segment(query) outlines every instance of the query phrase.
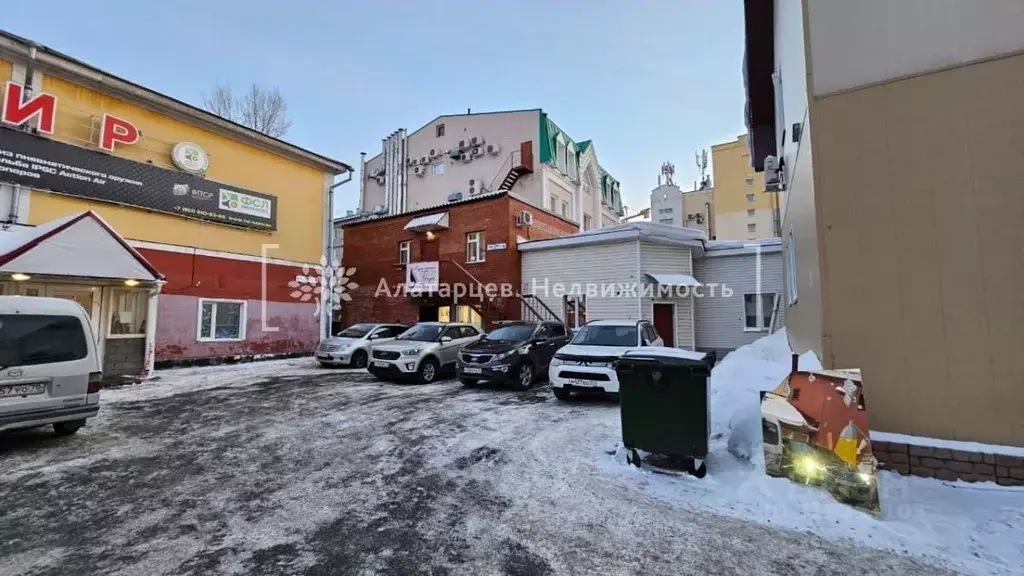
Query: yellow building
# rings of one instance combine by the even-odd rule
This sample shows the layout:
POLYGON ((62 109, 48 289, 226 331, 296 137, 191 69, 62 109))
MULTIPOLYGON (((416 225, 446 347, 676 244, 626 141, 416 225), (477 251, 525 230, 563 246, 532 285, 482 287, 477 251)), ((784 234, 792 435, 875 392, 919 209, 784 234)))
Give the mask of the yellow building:
POLYGON ((329 247, 331 196, 336 175, 352 171, 347 165, 259 133, 15 36, 0 32, 0 81, 4 83, 0 128, 0 242, 0 293, 74 298, 90 313, 105 356, 105 373, 138 374, 152 368, 153 363, 227 356, 300 352, 313 348, 326 322, 312 299, 293 298, 289 284, 309 264, 318 263, 329 247), (60 262, 43 263, 43 252, 61 254, 60 262))
POLYGON ((751 165, 746 135, 740 135, 737 140, 712 146, 712 161, 714 192, 714 220, 713 233, 716 239, 728 240, 739 239, 753 239, 780 236, 776 222, 779 198, 777 193, 765 192, 764 172, 755 172, 751 165))

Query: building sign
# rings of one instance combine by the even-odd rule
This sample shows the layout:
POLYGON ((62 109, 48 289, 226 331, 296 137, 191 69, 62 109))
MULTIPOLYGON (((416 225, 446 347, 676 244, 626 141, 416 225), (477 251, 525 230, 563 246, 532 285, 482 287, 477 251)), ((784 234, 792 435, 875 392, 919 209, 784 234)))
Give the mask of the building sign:
POLYGON ((492 244, 487 244, 486 249, 488 251, 501 251, 507 248, 507 243, 494 243, 492 244))
POLYGON ((175 145, 172 150, 171 155, 172 161, 176 167, 183 171, 194 174, 200 174, 206 171, 209 165, 208 156, 204 149, 197 144, 190 142, 182 142, 175 145))
POLYGON ((406 291, 411 292, 424 292, 437 291, 439 284, 439 262, 433 261, 431 262, 413 262, 406 265, 406 291))
MULTIPOLYGON (((65 195, 137 207, 194 219, 254 229, 276 230, 277 201, 275 197, 252 191, 240 189, 192 175, 129 160, 7 128, 0 128, 0 180, 65 195)), ((130 141, 131 131, 115 121, 111 123, 110 143, 130 141)))

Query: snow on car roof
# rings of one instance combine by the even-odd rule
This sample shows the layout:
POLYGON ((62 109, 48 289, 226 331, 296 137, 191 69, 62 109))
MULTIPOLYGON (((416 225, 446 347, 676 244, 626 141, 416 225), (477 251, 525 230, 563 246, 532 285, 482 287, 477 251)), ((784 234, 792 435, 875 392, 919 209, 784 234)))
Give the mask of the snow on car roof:
POLYGON ((610 326, 635 326, 638 322, 635 320, 596 320, 594 321, 590 321, 585 325, 610 326))

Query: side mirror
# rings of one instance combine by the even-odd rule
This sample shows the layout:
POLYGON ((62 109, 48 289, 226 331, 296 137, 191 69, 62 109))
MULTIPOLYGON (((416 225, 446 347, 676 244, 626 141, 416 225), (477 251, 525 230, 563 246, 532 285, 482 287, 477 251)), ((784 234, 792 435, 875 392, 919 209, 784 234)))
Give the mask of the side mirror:
POLYGON ((440 340, 441 343, 447 343, 452 341, 452 338, 449 336, 442 336, 440 340))

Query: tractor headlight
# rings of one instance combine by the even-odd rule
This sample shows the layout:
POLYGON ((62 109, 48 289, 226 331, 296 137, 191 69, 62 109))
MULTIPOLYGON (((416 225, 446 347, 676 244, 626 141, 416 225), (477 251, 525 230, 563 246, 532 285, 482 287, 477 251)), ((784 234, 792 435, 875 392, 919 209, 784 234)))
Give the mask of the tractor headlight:
POLYGON ((815 458, 808 456, 804 456, 798 460, 797 465, 800 472, 809 477, 814 476, 823 469, 821 465, 815 458))
POLYGON ((859 472, 858 476, 862 482, 866 484, 870 484, 872 481, 872 475, 868 473, 864 472, 859 472))

